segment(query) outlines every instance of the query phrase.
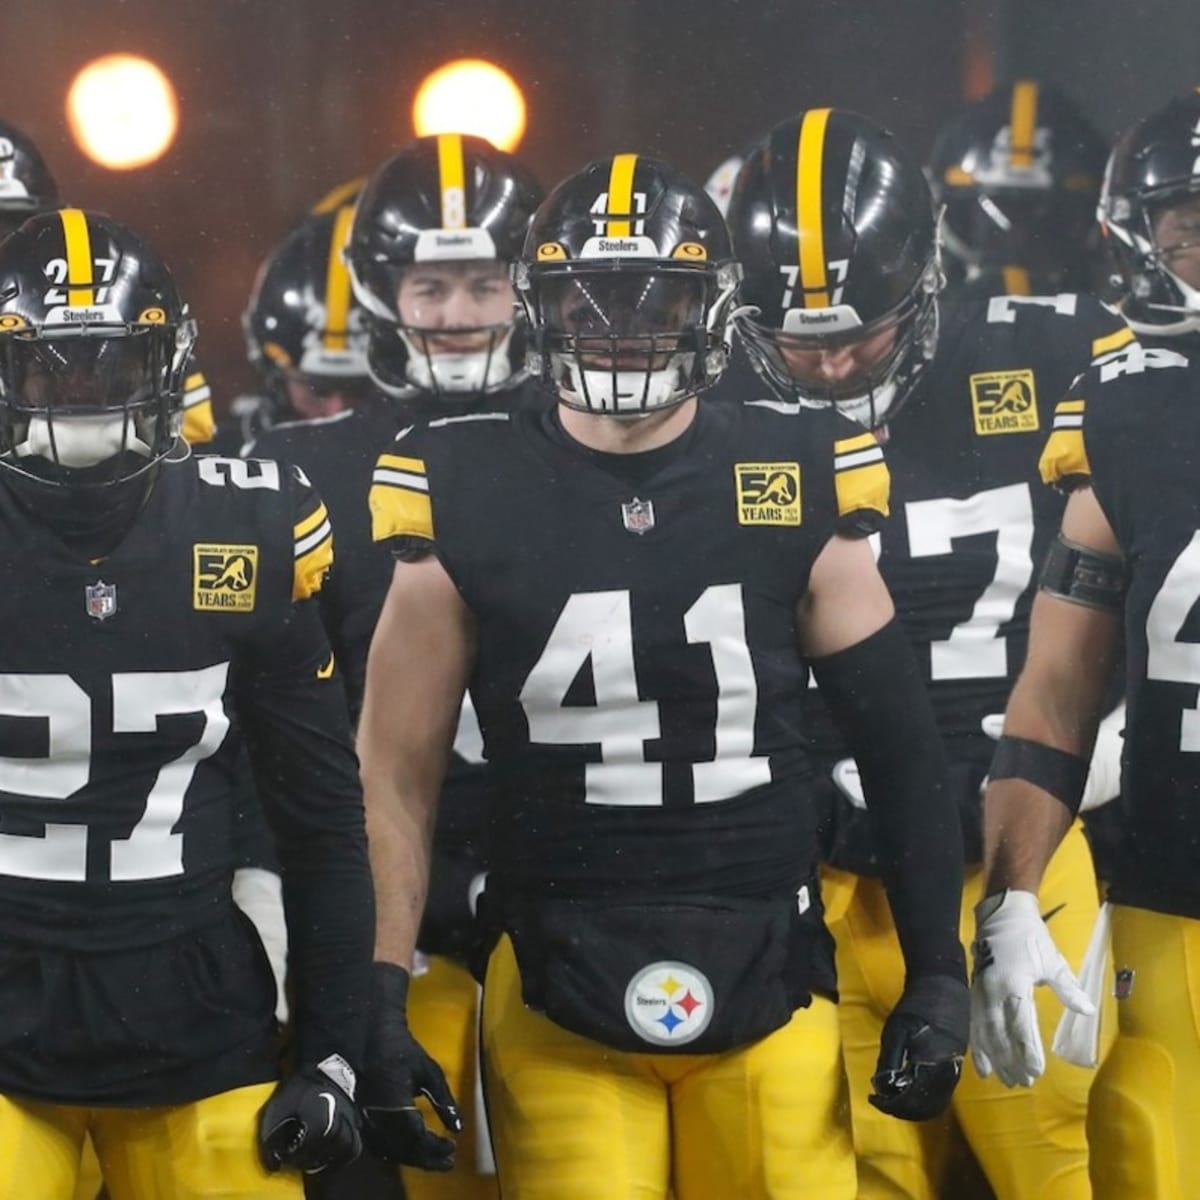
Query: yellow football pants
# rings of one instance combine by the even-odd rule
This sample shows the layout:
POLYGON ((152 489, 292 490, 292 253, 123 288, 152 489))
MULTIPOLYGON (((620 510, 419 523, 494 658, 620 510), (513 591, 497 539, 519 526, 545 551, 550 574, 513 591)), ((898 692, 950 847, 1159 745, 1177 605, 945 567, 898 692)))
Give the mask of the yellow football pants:
POLYGON ((523 1005, 516 962, 509 940, 502 939, 488 964, 482 1027, 488 1108, 504 1200, 665 1200, 669 1193, 677 1200, 849 1200, 856 1195, 855 1167, 835 1005, 822 997, 758 1044, 715 1056, 619 1052, 566 1030, 523 1005))
MULTIPOLYGON (((478 1033, 478 985, 466 969, 445 957, 430 957, 428 971, 414 977, 410 986, 408 1012, 410 1028, 418 1041, 442 1068, 460 1109, 465 1129, 457 1138, 456 1168, 447 1174, 405 1169, 403 1176, 408 1200, 497 1200, 499 1193, 496 1176, 478 1174, 477 1152, 480 1118, 475 1109, 478 1033)), ((438 1132, 443 1132, 437 1118, 423 1099, 419 1101, 427 1122, 438 1132)))
POLYGON ((135 1109, 65 1106, 0 1097, 0 1200, 73 1200, 85 1136, 90 1134, 111 1200, 299 1200, 304 1195, 300 1175, 290 1172, 270 1176, 259 1164, 256 1146, 258 1113, 275 1085, 263 1084, 230 1091, 186 1105, 135 1109))
MULTIPOLYGON (((826 868, 822 886, 827 921, 836 941, 843 1045, 850 1086, 861 1200, 936 1200, 944 1171, 950 1119, 914 1124, 893 1120, 869 1106, 870 1078, 875 1069, 883 1023, 903 991, 904 964, 882 883, 877 880, 826 868)), ((1047 1053, 1047 1071, 1033 1089, 1007 1089, 994 1078, 981 1080, 968 1059, 953 1104, 953 1114, 998 1200, 1090 1200, 1086 1119, 1092 1072, 1063 1062, 1048 1051, 1063 1008, 1047 987, 1036 992, 1040 1026, 1047 1053)), ((1039 896, 1054 941, 1078 973, 1099 906, 1091 855, 1077 821, 1049 864, 1039 896)), ((961 935, 968 948, 974 931, 973 908, 983 896, 982 868, 967 868, 961 915, 961 935)))
POLYGON ((1112 911, 1112 967, 1133 971, 1129 995, 1116 1001, 1118 1033, 1114 1047, 1100 1069, 1093 1091, 1088 1123, 1092 1149, 1092 1178, 1096 1200, 1130 1200, 1135 1197, 1157 1200, 1193 1200, 1200 1195, 1200 1142, 1195 1119, 1200 1109, 1200 921, 1115 905, 1112 911))

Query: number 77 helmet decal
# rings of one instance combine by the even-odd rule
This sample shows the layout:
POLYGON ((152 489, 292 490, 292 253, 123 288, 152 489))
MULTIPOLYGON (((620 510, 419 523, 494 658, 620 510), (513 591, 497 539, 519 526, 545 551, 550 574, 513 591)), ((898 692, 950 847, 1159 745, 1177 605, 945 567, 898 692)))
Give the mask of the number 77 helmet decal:
POLYGON ((165 265, 140 237, 105 215, 64 208, 36 216, 0 244, 0 467, 47 484, 102 487, 135 477, 159 461, 176 445, 181 423, 183 380, 196 329, 165 265))
POLYGON ((835 405, 863 424, 876 427, 897 411, 933 357, 937 333, 936 295, 942 284, 932 200, 921 168, 906 156, 890 133, 865 117, 844 110, 812 109, 777 125, 747 159, 738 177, 727 214, 735 250, 745 270, 734 324, 756 369, 782 398, 813 406, 835 405))

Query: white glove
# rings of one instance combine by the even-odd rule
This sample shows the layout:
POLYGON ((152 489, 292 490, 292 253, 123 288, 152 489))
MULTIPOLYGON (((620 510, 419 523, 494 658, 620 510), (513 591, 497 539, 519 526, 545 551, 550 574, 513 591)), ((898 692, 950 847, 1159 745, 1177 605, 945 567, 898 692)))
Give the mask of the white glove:
POLYGON ((282 898, 282 882, 280 876, 264 868, 242 867, 235 870, 232 886, 232 896, 235 902, 255 926, 271 966, 277 990, 276 1017, 280 1024, 286 1024, 288 1017, 288 1007, 285 989, 288 938, 282 898))
POLYGON ((1040 913, 1038 898, 1031 892, 1008 890, 987 898, 975 907, 976 936, 973 948, 975 960, 971 997, 971 1052, 976 1069, 983 1078, 995 1071, 1005 1086, 1031 1086, 1044 1072, 1046 1063, 1034 997, 1034 987, 1047 983, 1065 1006, 1083 1015, 1093 1015, 1095 1008, 1054 943, 1040 913))
POLYGON ((835 763, 831 772, 832 779, 835 785, 853 807, 864 811, 867 806, 858 765, 854 758, 845 758, 835 763))

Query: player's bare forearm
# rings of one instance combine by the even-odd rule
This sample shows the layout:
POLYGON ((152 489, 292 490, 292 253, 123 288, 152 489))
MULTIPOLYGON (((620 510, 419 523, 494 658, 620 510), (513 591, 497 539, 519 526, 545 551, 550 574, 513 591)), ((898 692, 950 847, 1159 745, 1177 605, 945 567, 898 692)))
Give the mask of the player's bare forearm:
POLYGON ((436 559, 399 564, 372 643, 358 740, 377 913, 375 959, 410 967, 427 891, 432 842, 442 780, 456 728, 473 641, 469 616, 454 586, 436 559))

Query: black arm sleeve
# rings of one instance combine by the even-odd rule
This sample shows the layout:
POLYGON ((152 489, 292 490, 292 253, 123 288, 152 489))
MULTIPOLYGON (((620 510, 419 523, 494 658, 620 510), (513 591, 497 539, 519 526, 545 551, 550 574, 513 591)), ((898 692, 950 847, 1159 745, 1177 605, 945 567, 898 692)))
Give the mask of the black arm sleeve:
POLYGON ((898 623, 893 619, 879 631, 848 649, 810 663, 821 693, 857 759, 872 822, 880 869, 888 894, 909 977, 933 974, 950 975, 965 980, 965 955, 958 935, 963 875, 963 848, 959 814, 949 785, 946 756, 914 657, 898 623))
POLYGON ((273 832, 282 869, 298 1062, 309 1065, 337 1052, 358 1069, 362 1064, 366 1036, 365 1020, 374 937, 374 900, 368 860, 362 797, 344 691, 338 676, 320 678, 331 654, 314 602, 298 603, 288 624, 268 647, 256 649, 252 660, 240 662, 236 681, 238 713, 254 770, 255 781, 273 832))

